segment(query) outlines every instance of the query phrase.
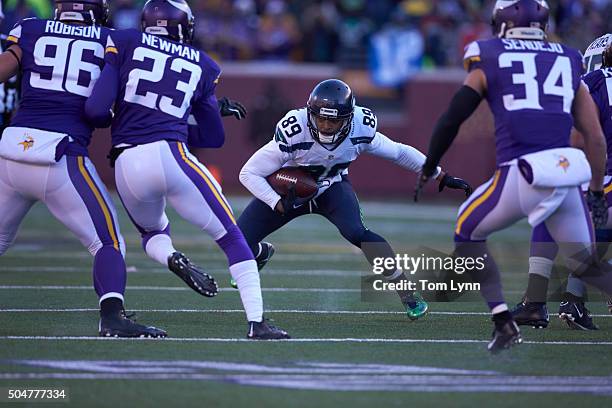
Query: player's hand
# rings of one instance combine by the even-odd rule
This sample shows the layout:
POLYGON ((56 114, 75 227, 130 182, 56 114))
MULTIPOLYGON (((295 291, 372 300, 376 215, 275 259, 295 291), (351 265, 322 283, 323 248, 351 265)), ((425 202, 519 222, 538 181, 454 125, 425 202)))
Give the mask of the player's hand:
POLYGON ((315 197, 317 193, 316 192, 309 197, 303 198, 297 197, 294 186, 291 186, 286 194, 279 201, 275 207, 275 211, 285 214, 307 203, 315 197))
POLYGON ((451 176, 446 172, 440 180, 438 192, 442 192, 445 187, 447 187, 451 189, 455 189, 464 190, 466 197, 469 197, 472 193, 472 187, 464 180, 460 178, 451 176))
POLYGON ((226 97, 224 97, 218 100, 221 117, 234 116, 238 120, 245 118, 247 114, 247 110, 240 102, 232 100, 226 97))
POLYGON ((598 229, 605 228, 608 220, 608 208, 606 199, 605 195, 603 191, 593 191, 589 189, 586 195, 587 203, 591 211, 591 215, 595 228, 598 229))

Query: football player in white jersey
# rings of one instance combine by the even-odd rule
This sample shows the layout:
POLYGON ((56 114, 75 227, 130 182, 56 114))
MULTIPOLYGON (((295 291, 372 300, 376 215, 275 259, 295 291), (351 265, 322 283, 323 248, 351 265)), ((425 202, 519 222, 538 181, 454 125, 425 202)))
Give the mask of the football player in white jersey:
MULTIPOLYGON (((267 236, 297 217, 307 214, 318 214, 325 217, 336 226, 343 237, 362 250, 371 264, 377 256, 395 258, 395 253, 384 238, 366 228, 362 221, 359 203, 354 190, 347 177, 350 164, 365 152, 387 159, 409 170, 417 172, 425 161, 425 156, 413 147, 395 142, 377 131, 377 119, 371 110, 355 105, 355 99, 349 86, 338 79, 329 79, 318 84, 311 93, 306 107, 290 111, 278 122, 274 139, 260 149, 249 159, 240 172, 240 181, 255 197, 239 218, 238 224, 255 255, 260 269, 267 263, 275 250, 271 244, 261 241, 267 236), (296 199, 292 193, 282 197, 266 182, 266 177, 281 168, 296 166, 303 168, 312 174, 319 186, 318 192, 309 200, 296 199)), ((418 293, 409 291, 397 291, 410 319, 415 320, 427 313, 428 306, 418 293)), ((472 188, 464 180, 449 176, 438 168, 435 175, 440 182, 440 191, 445 187, 464 190, 468 196, 472 188)), ((403 270, 386 270, 383 274, 390 283, 405 279, 403 270)))

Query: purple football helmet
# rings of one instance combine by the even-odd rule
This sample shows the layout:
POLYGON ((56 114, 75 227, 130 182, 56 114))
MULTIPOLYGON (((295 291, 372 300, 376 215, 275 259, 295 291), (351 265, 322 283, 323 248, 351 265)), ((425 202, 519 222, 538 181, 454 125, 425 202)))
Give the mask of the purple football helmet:
POLYGON ((550 8, 545 0, 497 0, 493 10, 492 22, 493 34, 501 38, 508 36, 516 38, 537 39, 545 39, 545 33, 549 18, 550 8))
POLYGON ((107 0, 55 0, 55 19, 63 22, 78 23, 84 23, 90 25, 106 25, 109 17, 109 6, 107 0))
POLYGON ((194 34, 194 16, 189 6, 185 0, 149 0, 144 6, 141 16, 142 31, 148 33, 156 35, 165 36, 179 42, 192 43, 194 34))

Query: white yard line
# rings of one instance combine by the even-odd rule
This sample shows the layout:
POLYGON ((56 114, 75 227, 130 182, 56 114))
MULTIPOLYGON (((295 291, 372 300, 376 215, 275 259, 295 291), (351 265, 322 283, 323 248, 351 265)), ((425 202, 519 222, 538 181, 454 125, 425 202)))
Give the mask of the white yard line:
MULTIPOLYGON (((82 285, 83 286, 71 285, 67 286, 59 285, 0 285, 0 290, 86 290, 90 291, 93 290, 92 286, 82 285)), ((347 288, 295 288, 273 287, 262 288, 262 291, 267 292, 323 292, 356 293, 361 292, 361 289, 347 288)), ((191 291, 192 289, 185 287, 150 286, 149 286, 128 286, 126 290, 160 291, 191 291)), ((220 288, 220 291, 227 291, 239 293, 236 289, 230 288, 220 288)))
MULTIPOLYGON (((197 342, 226 343, 245 342, 260 343, 244 338, 199 338, 195 337, 191 338, 174 338, 170 337, 162 339, 128 338, 111 338, 88 336, 0 336, 0 340, 53 341, 142 341, 175 342, 197 342)), ((277 340, 277 342, 292 343, 430 343, 453 344, 487 343, 489 340, 464 339, 401 339, 379 338, 297 338, 289 340, 277 340)), ((523 344, 542 345, 593 345, 612 346, 612 341, 524 341, 523 344)))
MULTIPOLYGON (((335 314, 358 315, 405 315, 404 311, 381 311, 369 310, 365 311, 351 310, 309 310, 287 309, 267 309, 266 313, 306 314, 335 314)), ((243 309, 129 309, 129 312, 148 313, 244 313, 243 309)), ((68 308, 64 309, 56 308, 14 308, 12 309, 0 309, 0 313, 68 313, 91 312, 97 312, 99 309, 87 308, 68 308)), ((439 311, 432 311, 427 314, 434 315, 465 316, 490 316, 489 312, 439 311)), ((612 318, 612 314, 593 314, 592 317, 612 318)))

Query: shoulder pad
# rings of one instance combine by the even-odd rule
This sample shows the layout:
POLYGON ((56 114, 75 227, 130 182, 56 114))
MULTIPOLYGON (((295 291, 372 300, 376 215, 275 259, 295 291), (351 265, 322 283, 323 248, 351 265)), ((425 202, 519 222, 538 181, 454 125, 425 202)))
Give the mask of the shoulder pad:
POLYGON ((350 139, 353 144, 367 143, 371 143, 375 136, 376 135, 378 122, 376 115, 369 109, 361 106, 356 106, 353 121, 353 128, 349 136, 350 139))
POLYGON ((307 124, 307 112, 305 108, 303 109, 290 110, 277 124, 275 131, 274 139, 278 145, 288 146, 305 141, 309 135, 309 132, 307 124))
POLYGON ((481 62, 481 49, 480 45, 478 41, 474 41, 469 44, 465 47, 464 57, 463 58, 463 62, 465 70, 469 72, 473 69, 477 68, 481 62))

